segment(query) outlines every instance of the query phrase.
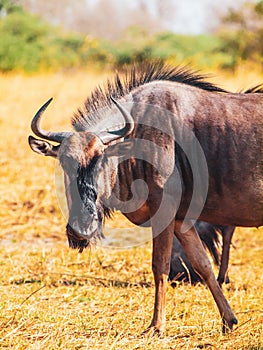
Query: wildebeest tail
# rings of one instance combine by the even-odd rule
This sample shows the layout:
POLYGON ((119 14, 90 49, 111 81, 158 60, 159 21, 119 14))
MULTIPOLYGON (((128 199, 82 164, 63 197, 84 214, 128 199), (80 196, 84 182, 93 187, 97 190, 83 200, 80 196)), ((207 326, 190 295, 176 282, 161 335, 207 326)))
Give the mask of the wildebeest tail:
POLYGON ((212 258, 214 263, 218 266, 220 265, 221 255, 221 244, 220 235, 222 238, 222 230, 221 226, 213 225, 208 224, 204 222, 197 221, 195 224, 195 227, 205 248, 210 254, 212 258))

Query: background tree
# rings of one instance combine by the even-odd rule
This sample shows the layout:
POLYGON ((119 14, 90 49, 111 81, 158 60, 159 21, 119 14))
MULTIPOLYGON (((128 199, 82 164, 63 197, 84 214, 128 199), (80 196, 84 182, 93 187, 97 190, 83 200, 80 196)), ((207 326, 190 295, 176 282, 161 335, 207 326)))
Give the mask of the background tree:
POLYGON ((239 10, 230 10, 226 16, 222 18, 222 24, 219 35, 222 40, 222 44, 220 48, 223 52, 228 54, 230 58, 228 64, 229 68, 234 68, 243 61, 249 60, 263 63, 263 0, 255 2, 246 2, 239 10))
POLYGON ((85 0, 62 0, 54 0, 50 1, 42 0, 16 0, 16 2, 32 13, 39 15, 52 24, 62 26, 67 30, 74 31, 110 40, 116 40, 120 38, 125 30, 131 26, 139 26, 148 33, 152 34, 168 28, 169 24, 174 16, 176 9, 174 0, 152 0, 151 2, 144 0, 125 1, 113 0, 99 0, 95 1, 85 0))

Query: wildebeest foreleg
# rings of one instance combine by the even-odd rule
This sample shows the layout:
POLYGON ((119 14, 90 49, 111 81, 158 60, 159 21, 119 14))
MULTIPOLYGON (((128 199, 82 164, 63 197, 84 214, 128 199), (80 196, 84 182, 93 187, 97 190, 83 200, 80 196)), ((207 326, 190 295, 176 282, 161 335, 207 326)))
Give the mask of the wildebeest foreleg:
POLYGON ((226 226, 222 232, 223 240, 223 245, 221 258, 221 262, 218 276, 217 280, 220 286, 225 282, 225 283, 229 283, 229 280, 227 274, 229 260, 230 248, 232 238, 235 228, 236 227, 230 226, 226 226))
POLYGON ((194 227, 190 228, 187 232, 182 232, 182 221, 175 221, 175 235, 179 240, 183 247, 193 267, 196 271, 203 279, 209 288, 218 307, 221 316, 223 321, 223 332, 225 332, 229 329, 232 329, 234 324, 237 324, 237 321, 231 308, 223 294, 221 289, 216 279, 212 270, 211 264, 199 237, 194 227))
POLYGON ((155 286, 155 296, 154 311, 152 320, 150 325, 144 333, 161 333, 165 330, 166 315, 165 310, 166 296, 167 284, 168 276, 170 268, 170 261, 174 231, 174 221, 162 232, 155 237, 154 230, 153 226, 153 243, 152 264, 152 268, 154 276, 155 286))

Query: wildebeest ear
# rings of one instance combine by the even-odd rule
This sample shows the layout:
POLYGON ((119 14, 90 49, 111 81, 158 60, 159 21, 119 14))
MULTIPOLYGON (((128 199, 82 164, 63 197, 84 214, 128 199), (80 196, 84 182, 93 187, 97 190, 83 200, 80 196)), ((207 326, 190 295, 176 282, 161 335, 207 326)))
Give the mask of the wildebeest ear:
POLYGON ((46 141, 34 138, 33 136, 29 136, 28 141, 30 146, 33 151, 39 154, 46 156, 50 156, 56 158, 57 158, 58 154, 59 146, 55 146, 46 141))
POLYGON ((126 155, 130 152, 134 145, 134 141, 132 140, 125 140, 124 142, 120 142, 116 144, 112 145, 107 148, 105 152, 107 156, 111 157, 118 156, 122 156, 126 155))

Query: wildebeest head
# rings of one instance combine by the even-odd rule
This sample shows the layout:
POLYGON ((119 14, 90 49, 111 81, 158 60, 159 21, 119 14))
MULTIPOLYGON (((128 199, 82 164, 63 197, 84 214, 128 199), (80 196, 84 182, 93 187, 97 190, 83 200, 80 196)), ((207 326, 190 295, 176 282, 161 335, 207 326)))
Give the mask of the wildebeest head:
MULTIPOLYGON (((68 238, 69 244, 72 248, 77 248, 80 252, 93 241, 102 236, 102 222, 105 215, 107 215, 107 209, 103 205, 98 194, 98 190, 97 177, 99 169, 99 164, 106 149, 111 148, 118 152, 117 145, 111 146, 111 143, 130 134, 134 127, 134 122, 132 117, 124 107, 111 97, 112 102, 115 104, 125 120, 125 125, 122 129, 115 131, 103 131, 99 134, 88 132, 48 132, 40 129, 40 118, 52 99, 46 102, 39 110, 34 117, 31 124, 32 131, 42 140, 29 136, 29 144, 32 150, 40 154, 57 158, 61 165, 64 172, 65 194, 66 194, 69 216, 66 230, 68 238), (58 143, 58 145, 52 145, 47 141, 52 141, 58 143)), ((112 152, 108 151, 107 154, 112 156, 112 152)))

